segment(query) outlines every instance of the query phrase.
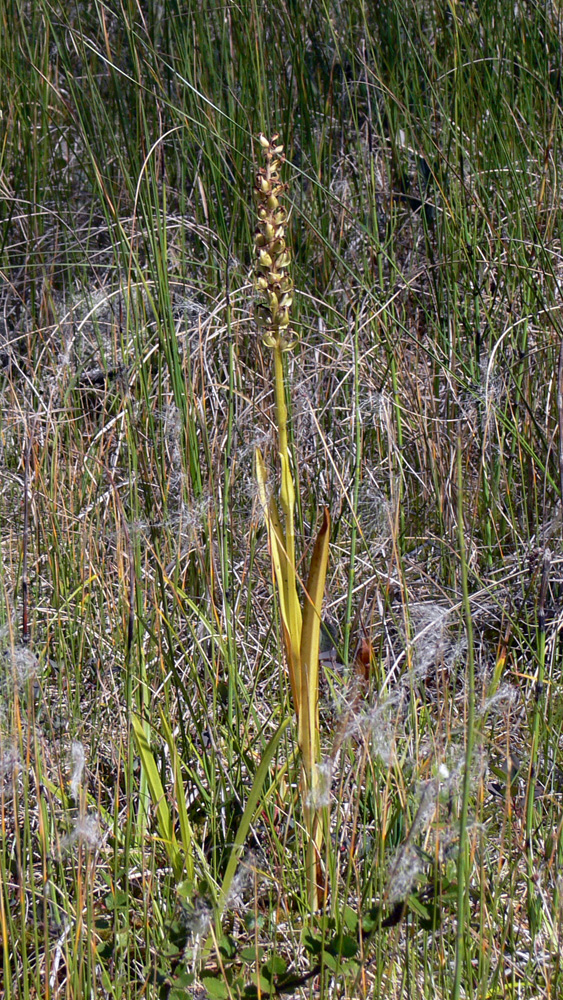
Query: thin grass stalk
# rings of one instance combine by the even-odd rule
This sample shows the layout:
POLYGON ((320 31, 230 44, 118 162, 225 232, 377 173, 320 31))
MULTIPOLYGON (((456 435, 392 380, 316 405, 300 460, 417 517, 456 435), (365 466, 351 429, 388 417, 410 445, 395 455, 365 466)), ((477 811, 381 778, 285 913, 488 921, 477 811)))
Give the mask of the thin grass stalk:
POLYGON ((344 644, 343 655, 344 663, 348 663, 350 654, 350 644, 352 624, 352 611, 355 580, 355 571, 357 550, 358 522, 357 516, 362 464, 362 428, 360 410, 360 381, 359 362, 360 350, 358 326, 358 321, 356 320, 354 330, 354 420, 355 429, 354 450, 354 468, 353 505, 350 538, 350 559, 348 577, 348 588, 346 606, 346 621, 344 633, 344 644))
MULTIPOLYGON (((223 468, 222 516, 217 517, 217 526, 221 558, 223 616, 228 654, 228 718, 230 727, 234 727, 233 718, 233 702, 238 706, 237 685, 237 654, 234 617, 232 611, 230 564, 232 565, 233 548, 231 522, 232 511, 231 506, 232 465, 233 451, 233 433, 235 417, 235 351, 232 321, 232 307, 230 285, 230 247, 227 256, 225 274, 225 302, 228 351, 228 406, 223 468)), ((229 760, 229 768, 233 764, 229 760)))
POLYGON ((464 531, 464 522, 463 455, 461 433, 459 433, 457 443, 457 518, 459 554, 462 588, 462 597, 467 643, 466 685, 467 701, 465 762, 459 823, 459 838, 457 904, 457 922, 455 946, 455 967, 452 1000, 459 1000, 464 962, 464 953, 466 937, 466 922, 468 922, 468 905, 467 891, 470 874, 469 840, 467 834, 467 827, 471 789, 471 770, 474 742, 475 698, 475 670, 473 640, 473 629, 468 581, 468 572, 464 531))
POLYGON ((532 726, 529 771, 528 776, 525 814, 526 818, 526 838, 528 881, 528 914, 532 951, 539 922, 537 892, 535 881, 533 839, 535 794, 537 781, 537 763, 540 734, 540 722, 544 701, 545 651, 545 606, 551 561, 550 549, 546 549, 543 560, 538 603, 538 648, 537 652, 538 660, 537 678, 534 695, 534 709, 532 726))
POLYGON ((29 609, 28 553, 29 537, 29 528, 30 484, 30 466, 32 446, 31 434, 25 444, 24 471, 24 512, 22 566, 22 643, 27 644, 30 640, 29 609))

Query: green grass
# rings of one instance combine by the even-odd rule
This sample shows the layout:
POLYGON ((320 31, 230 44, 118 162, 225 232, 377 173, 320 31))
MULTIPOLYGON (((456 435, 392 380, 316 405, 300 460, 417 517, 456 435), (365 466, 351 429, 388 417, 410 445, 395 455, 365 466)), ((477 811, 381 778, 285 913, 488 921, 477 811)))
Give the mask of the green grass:
POLYGON ((0 0, 0 940, 0 989, 7 1000, 205 996, 282 995, 362 997, 556 998, 561 992, 562 899, 561 513, 563 393, 561 306, 561 17, 557 4, 388 2, 262 3, 61 4, 0 0), (333 518, 325 617, 336 638, 321 667, 321 740, 331 794, 324 860, 327 894, 322 912, 308 912, 304 839, 280 618, 253 471, 254 447, 259 445, 274 476, 276 462, 270 358, 252 322, 253 188, 259 133, 278 130, 287 152, 297 347, 286 358, 299 565, 306 567, 325 505, 333 518), (22 626, 26 590, 30 637, 22 626))

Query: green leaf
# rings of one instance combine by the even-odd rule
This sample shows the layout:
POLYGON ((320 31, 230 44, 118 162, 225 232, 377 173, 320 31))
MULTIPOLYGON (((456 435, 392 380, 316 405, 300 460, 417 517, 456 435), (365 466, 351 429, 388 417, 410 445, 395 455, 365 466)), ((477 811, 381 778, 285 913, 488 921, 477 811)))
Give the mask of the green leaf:
POLYGON ((128 894, 122 891, 116 891, 107 895, 104 900, 106 908, 109 911, 122 909, 127 907, 129 900, 128 894))
POLYGON ((327 951, 323 951, 322 961, 327 968, 331 971, 335 973, 341 972, 342 968, 341 963, 338 957, 334 955, 327 951))
POLYGON ((209 997, 213 1000, 229 1000, 231 993, 227 984, 222 980, 209 976, 202 976, 202 984, 206 990, 209 997))
POLYGON ((329 555, 330 515, 325 507, 322 525, 318 534, 312 556, 306 590, 303 613, 303 620, 301 638, 301 657, 302 663, 307 663, 313 677, 315 664, 318 673, 318 656, 322 606, 329 555))
POLYGON ((259 947, 258 949, 254 946, 250 946, 243 948, 240 952, 240 957, 243 962, 250 963, 261 960, 264 949, 259 947))
POLYGON ((260 990, 264 992, 268 992, 270 988, 271 982, 270 980, 264 977, 258 972, 254 972, 252 975, 252 981, 260 990))
POLYGON ((114 949, 114 945, 112 941, 108 941, 104 943, 97 945, 96 950, 96 957, 101 960, 108 959, 112 956, 114 949))
POLYGON ((237 946, 233 936, 224 934, 218 939, 218 948, 223 958, 228 959, 233 959, 237 953, 237 946))
POLYGON ((274 977, 283 975, 287 970, 287 962, 281 956, 273 954, 262 966, 262 973, 271 980, 274 977))
POLYGON ((288 555, 286 537, 282 527, 277 506, 274 499, 268 496, 266 468, 259 448, 255 451, 255 464, 259 495, 267 526, 272 560, 278 592, 292 696, 296 713, 300 713, 300 649, 302 630, 302 615, 297 592, 297 579, 295 569, 288 555))
POLYGON ((189 900, 193 898, 195 890, 195 883, 189 879, 184 879, 176 885, 176 892, 182 899, 189 900))
POLYGON ((357 931, 359 919, 358 914, 352 907, 346 905, 343 910, 342 917, 344 923, 348 929, 355 933, 357 931))
POLYGON ((327 950, 335 956, 341 959, 353 958, 357 953, 359 946, 358 940, 348 935, 337 935, 332 940, 327 950))
POLYGON ((179 850, 159 771, 145 731, 145 725, 139 717, 132 715, 132 727, 142 764, 146 777, 152 801, 155 808, 158 831, 163 842, 176 878, 180 878, 183 868, 183 859, 179 850))
POLYGON ((427 908, 415 894, 408 897, 408 904, 410 909, 421 919, 427 921, 430 919, 430 914, 427 908))
POLYGON ((369 910, 366 914, 362 915, 362 930, 363 934, 371 934, 375 928, 379 925, 382 918, 381 907, 378 904, 369 910))
POLYGON ((174 782, 175 798, 180 830, 186 873, 189 880, 194 879, 193 836, 192 828, 188 818, 186 803, 186 796, 182 778, 181 764, 173 734, 162 710, 160 714, 163 731, 170 753, 174 782))
MULTIPOLYGON (((184 970, 178 974, 174 981, 172 989, 177 990, 181 988, 186 989, 191 986, 192 986, 195 980, 195 974, 184 970)), ((185 992, 183 995, 185 999, 185 992)))
POLYGON ((318 956, 321 952, 323 948, 323 939, 309 930, 305 930, 302 937, 302 942, 305 949, 310 955, 318 956))
POLYGON ((300 703, 300 731, 302 735, 300 741, 305 771, 309 788, 313 790, 315 782, 315 769, 318 753, 318 688, 319 648, 322 606, 329 555, 330 516, 325 508, 322 526, 318 534, 312 556, 304 602, 300 649, 301 680, 300 703))
POLYGON ((255 931, 256 928, 260 929, 264 926, 265 918, 262 914, 256 914, 249 910, 244 916, 244 925, 246 930, 251 933, 255 931))
POLYGON ((411 910, 417 914, 421 928, 428 931, 431 931, 439 927, 442 918, 440 900, 436 899, 432 900, 429 904, 423 904, 419 898, 413 895, 408 898, 408 904, 411 910))
POLYGON ((244 997, 250 1000, 255 1000, 259 995, 257 987, 253 984, 247 984, 244 988, 244 997))

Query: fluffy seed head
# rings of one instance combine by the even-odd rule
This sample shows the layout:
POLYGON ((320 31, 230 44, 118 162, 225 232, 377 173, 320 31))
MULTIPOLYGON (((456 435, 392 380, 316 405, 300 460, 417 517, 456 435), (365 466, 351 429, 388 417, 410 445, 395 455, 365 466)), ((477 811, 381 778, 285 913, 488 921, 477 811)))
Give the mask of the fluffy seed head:
POLYGON ((98 815, 93 813, 89 813, 79 817, 71 832, 61 840, 61 847, 64 851, 76 844, 83 846, 86 850, 93 851, 97 849, 101 842, 101 830, 98 815))
POLYGON ((84 749, 82 743, 78 741, 73 741, 71 748, 72 772, 70 780, 70 795, 77 802, 79 798, 80 790, 85 763, 85 758, 84 749))

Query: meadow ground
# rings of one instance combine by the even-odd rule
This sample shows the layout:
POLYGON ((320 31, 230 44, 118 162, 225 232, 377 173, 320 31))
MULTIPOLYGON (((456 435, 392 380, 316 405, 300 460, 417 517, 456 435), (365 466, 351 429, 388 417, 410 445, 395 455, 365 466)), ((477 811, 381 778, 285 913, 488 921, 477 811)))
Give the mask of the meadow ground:
POLYGON ((556 998, 562 996, 563 712, 560 630, 562 619, 563 361, 561 212, 563 11, 553 2, 369 0, 198 2, 0 0, 0 869, 1 991, 6 1000, 285 996, 420 998, 556 998), (264 454, 274 496, 280 495, 271 352, 255 325, 253 188, 262 131, 285 144, 295 346, 284 355, 299 573, 303 575, 325 507, 332 517, 321 655, 319 807, 324 833, 319 910, 308 907, 303 816, 293 710, 266 527, 256 487, 255 448, 264 454))

